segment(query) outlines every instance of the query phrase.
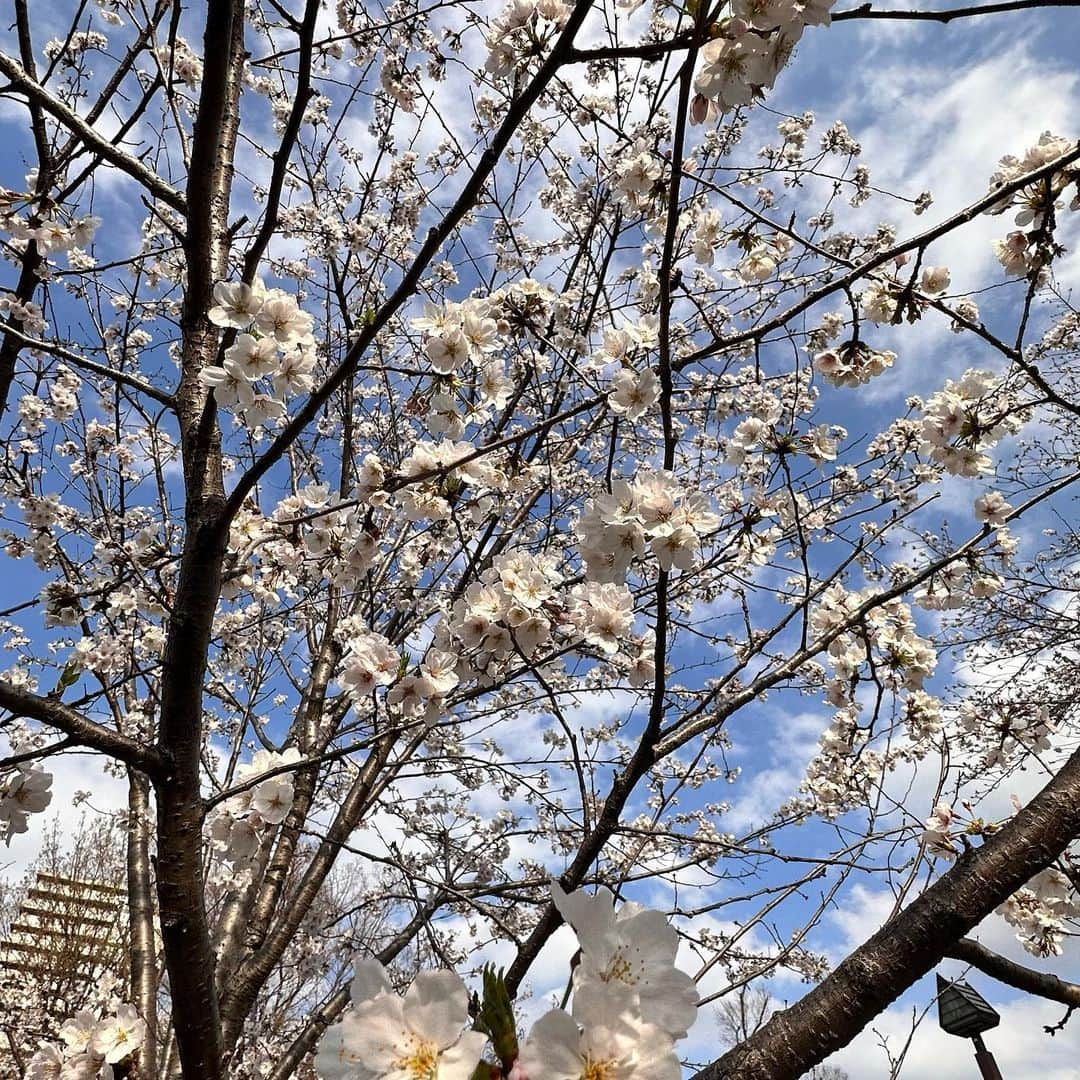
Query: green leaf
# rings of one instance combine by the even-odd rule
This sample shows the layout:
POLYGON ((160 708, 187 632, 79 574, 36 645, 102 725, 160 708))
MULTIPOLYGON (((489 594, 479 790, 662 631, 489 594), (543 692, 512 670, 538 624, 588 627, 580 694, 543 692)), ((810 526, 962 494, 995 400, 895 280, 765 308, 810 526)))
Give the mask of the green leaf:
POLYGON ((79 680, 81 673, 81 668, 74 662, 69 662, 60 674, 54 693, 61 693, 66 689, 76 684, 79 680))
POLYGON ((517 1032, 512 1003, 505 983, 502 969, 497 970, 490 964, 483 969, 483 999, 475 1024, 475 1029, 490 1035, 494 1051, 504 1070, 509 1071, 518 1055, 517 1032))

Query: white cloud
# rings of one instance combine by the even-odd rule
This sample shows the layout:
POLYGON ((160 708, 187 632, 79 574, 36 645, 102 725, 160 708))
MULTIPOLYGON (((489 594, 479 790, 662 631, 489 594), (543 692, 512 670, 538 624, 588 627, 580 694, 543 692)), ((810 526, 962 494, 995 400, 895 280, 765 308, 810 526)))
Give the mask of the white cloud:
POLYGON ((743 831, 767 821, 781 804, 797 794, 808 764, 818 750, 818 738, 829 725, 828 710, 823 706, 820 712, 775 713, 772 719, 782 734, 781 738, 769 738, 763 760, 759 759, 760 749, 752 747, 753 763, 734 785, 731 809, 724 816, 721 824, 725 831, 743 831))
POLYGON ((77 832, 80 821, 93 812, 109 813, 125 808, 127 800, 127 782, 105 772, 103 768, 105 758, 93 753, 65 753, 49 758, 41 764, 53 775, 53 799, 46 811, 30 817, 28 832, 14 837, 8 849, 0 852, 0 880, 17 881, 36 858, 41 849, 44 836, 56 825, 61 839, 72 837, 77 832), (92 792, 88 802, 75 805, 72 800, 76 792, 92 792))
MULTIPOLYGON (((970 58, 945 59, 937 47, 921 55, 894 29, 878 22, 862 32, 870 53, 859 66, 846 69, 844 81, 828 82, 820 95, 797 81, 800 96, 781 96, 782 107, 799 111, 810 104, 827 118, 843 118, 864 149, 859 161, 869 167, 874 186, 913 198, 926 189, 933 193, 934 205, 921 217, 877 195, 857 211, 843 206, 843 227, 872 231, 882 219, 896 224, 900 240, 922 232, 981 198, 1002 155, 1023 153, 1045 129, 1067 137, 1077 137, 1076 115, 1080 114, 1080 77, 1074 67, 1037 54, 1030 39, 986 32, 970 58)), ((859 393, 862 403, 875 403, 933 390, 968 367, 1002 367, 1005 360, 989 346, 950 331, 945 317, 929 311, 915 326, 873 328, 874 343, 898 352, 897 367, 859 393)), ((1010 215, 998 217, 980 216, 932 244, 926 255, 925 265, 948 265, 952 274, 951 295, 972 292, 1005 282, 991 245, 1013 227, 1010 215)), ((835 39, 820 35, 810 40, 814 52, 806 58, 819 65, 823 56, 835 62, 835 39)), ((1007 292, 978 298, 983 308, 1002 305, 1007 292)), ((1076 226, 1067 214, 1061 225, 1071 235, 1076 226)))

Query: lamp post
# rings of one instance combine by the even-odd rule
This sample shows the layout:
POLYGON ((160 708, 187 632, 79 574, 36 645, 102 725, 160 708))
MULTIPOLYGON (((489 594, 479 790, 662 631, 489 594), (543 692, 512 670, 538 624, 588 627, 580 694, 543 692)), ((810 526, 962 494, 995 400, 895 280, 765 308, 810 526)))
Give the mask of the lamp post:
POLYGON ((975 1056, 983 1080, 1003 1080, 993 1056, 985 1046, 981 1036, 983 1032, 997 1026, 1001 1016, 968 983, 959 980, 950 982, 938 974, 937 979, 939 1024, 946 1032, 960 1037, 971 1038, 975 1047, 975 1056))

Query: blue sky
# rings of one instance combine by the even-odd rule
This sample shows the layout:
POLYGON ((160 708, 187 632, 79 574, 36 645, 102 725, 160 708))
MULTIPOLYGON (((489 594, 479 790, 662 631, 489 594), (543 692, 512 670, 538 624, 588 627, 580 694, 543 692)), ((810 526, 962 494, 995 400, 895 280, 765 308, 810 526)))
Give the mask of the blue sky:
MULTIPOLYGON (((1080 106, 1080 12, 1064 9, 996 15, 946 26, 858 20, 808 32, 768 104, 780 110, 814 110, 821 128, 840 118, 863 144, 875 184, 913 196, 929 188, 935 204, 922 219, 872 201, 858 213, 867 225, 885 216, 907 231, 919 230, 981 196, 999 156, 1020 152, 1045 129, 1076 138, 1080 106)), ((720 795, 732 802, 731 831, 746 829, 794 792, 829 712, 808 698, 791 702, 779 699, 743 712, 732 725, 732 763, 743 767, 743 777, 720 795)), ((855 431, 884 425, 910 393, 927 394, 966 368, 996 361, 929 320, 897 337, 898 365, 863 395, 825 390, 822 415, 855 431)), ((1080 1056, 1080 1022, 1051 1039, 1041 1027, 1059 1019, 1062 1009, 1025 999, 977 974, 971 981, 1002 1010, 1003 1028, 987 1037, 1007 1078, 1039 1076, 1051 1080, 1075 1077, 1080 1056)), ((842 905, 827 914, 812 943, 835 959, 874 930, 891 907, 891 895, 871 881, 844 893, 842 905)), ((954 292, 975 291, 1000 277, 988 241, 1002 232, 1002 218, 980 219, 959 238, 943 243, 930 260, 951 266, 954 292)), ((933 1014, 915 1033, 904 1074, 908 1080, 960 1080, 975 1073, 968 1045, 939 1033, 933 1014)), ((125 184, 100 186, 94 211, 107 220, 108 244, 127 250, 136 244, 141 215, 132 213, 125 184)), ((28 141, 21 114, 0 103, 0 185, 21 188, 28 141)), ((57 788, 97 789, 96 805, 118 805, 121 793, 103 784, 98 764, 72 754, 59 767, 57 788)), ((980 939, 1015 959, 1080 980, 1080 958, 1069 956, 1045 965, 1025 955, 1003 922, 991 917, 980 931, 980 939)), ((912 1013, 930 1002, 934 985, 925 978, 874 1025, 895 1047, 905 1040, 912 1013)), ((887 1060, 871 1030, 837 1059, 855 1080, 888 1076, 887 1060)), ((711 1015, 705 1009, 687 1052, 702 1061, 713 1045, 711 1015)), ((561 955, 538 969, 533 986, 542 993, 548 969, 553 987, 566 977, 561 955)), ((1009 295, 1001 290, 982 304, 987 321, 1008 317, 1009 295)), ((770 986, 778 1000, 791 1000, 803 991, 800 982, 780 976, 770 986)), ((825 838, 826 828, 818 823, 788 842, 810 850, 825 838)), ((12 873, 27 862, 31 849, 25 842, 12 850, 12 873)), ((973 491, 955 491, 955 515, 963 520, 973 491)), ((804 909, 795 907, 778 922, 794 927, 804 909)), ((161 340, 155 344, 163 372, 170 369, 161 340)), ((1030 796, 1039 784, 1028 775, 1020 794, 1030 796)), ((70 821, 75 813, 58 799, 57 813, 70 821)), ((0 284, 11 285, 10 267, 2 267, 0 284)), ((926 814, 931 808, 912 798, 913 810, 926 814)), ((1008 791, 1000 793, 1001 815, 1007 813, 1008 791)), ((762 141, 771 137, 761 115, 762 141)), ((750 154, 757 144, 748 138, 743 149, 750 154)), ((941 970, 951 974, 960 969, 948 963, 941 970)), ((946 664, 937 682, 949 678, 946 664)), ((1064 265, 1076 269, 1075 254, 1064 265)))
MULTIPOLYGON (((863 146, 874 182, 912 196, 929 188, 936 201, 915 229, 953 212, 980 195, 999 155, 1019 151, 1046 128, 1075 139, 1080 89, 1075 60, 1080 51, 1080 13, 1062 8, 1043 12, 1006 14, 947 25, 852 21, 807 34, 773 97, 778 106, 796 111, 804 101, 824 121, 840 116, 863 146)), ((1080 1057, 1080 1031, 1074 1023, 1052 1039, 1042 1028, 1059 1020, 1064 1009, 1020 995, 976 972, 968 978, 1002 1013, 1002 1026, 986 1036, 1005 1078, 1075 1078, 1080 1057)), ((915 336, 905 332, 897 366, 879 381, 879 399, 872 406, 884 417, 909 393, 925 394, 967 367, 994 362, 944 330, 925 330, 925 321, 915 336)), ((834 1058, 856 1080, 889 1076, 889 1064, 879 1036, 898 1054, 911 1032, 912 1020, 934 999, 933 977, 920 981, 848 1049, 834 1058)), ((913 1080, 960 1080, 977 1075, 969 1043, 941 1033, 933 1010, 915 1030, 902 1075, 913 1080)), ((826 920, 827 944, 840 955, 879 926, 892 907, 893 895, 869 882, 852 891, 826 920)), ((951 291, 973 290, 995 277, 986 227, 1000 228, 1001 219, 982 219, 967 237, 941 246, 940 257, 927 260, 948 264, 954 273, 951 291)), ((1005 922, 992 915, 975 934, 985 944, 1021 963, 1080 980, 1080 961, 1074 947, 1050 963, 1025 954, 1005 922)), ((979 303, 989 322, 1007 298, 979 303)), ((952 977, 964 971, 959 962, 945 962, 939 970, 952 977)), ((783 771, 788 754, 773 753, 773 769, 783 771)), ((1019 781, 1031 795, 1040 782, 1027 775, 1019 781)), ((792 986, 776 997, 796 997, 800 988, 792 986)), ((1067 285, 1076 274, 1061 273, 1067 285)))

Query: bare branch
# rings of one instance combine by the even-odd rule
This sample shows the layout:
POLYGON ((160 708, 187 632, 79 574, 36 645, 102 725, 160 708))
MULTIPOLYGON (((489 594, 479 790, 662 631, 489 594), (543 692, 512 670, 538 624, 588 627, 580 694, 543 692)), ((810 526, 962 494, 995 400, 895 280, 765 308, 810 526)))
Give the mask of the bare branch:
POLYGON ((1003 2, 937 11, 903 10, 877 10, 869 2, 856 8, 834 13, 831 22, 872 19, 883 20, 932 22, 944 24, 957 20, 997 13, 1057 7, 1074 7, 1080 5, 1080 0, 1003 0, 1003 2))
POLYGON ((56 343, 39 340, 22 333, 10 324, 4 324, 3 332, 17 341, 24 347, 43 352, 66 361, 76 367, 108 378, 120 384, 128 386, 170 408, 175 404, 172 394, 156 387, 135 375, 121 371, 78 354, 67 348, 56 343))
POLYGON ((130 176, 147 189, 153 196, 181 213, 186 211, 186 203, 182 194, 146 166, 142 160, 122 150, 95 130, 74 111, 34 80, 15 60, 0 52, 0 72, 7 77, 15 88, 37 103, 55 119, 103 159, 130 176))

